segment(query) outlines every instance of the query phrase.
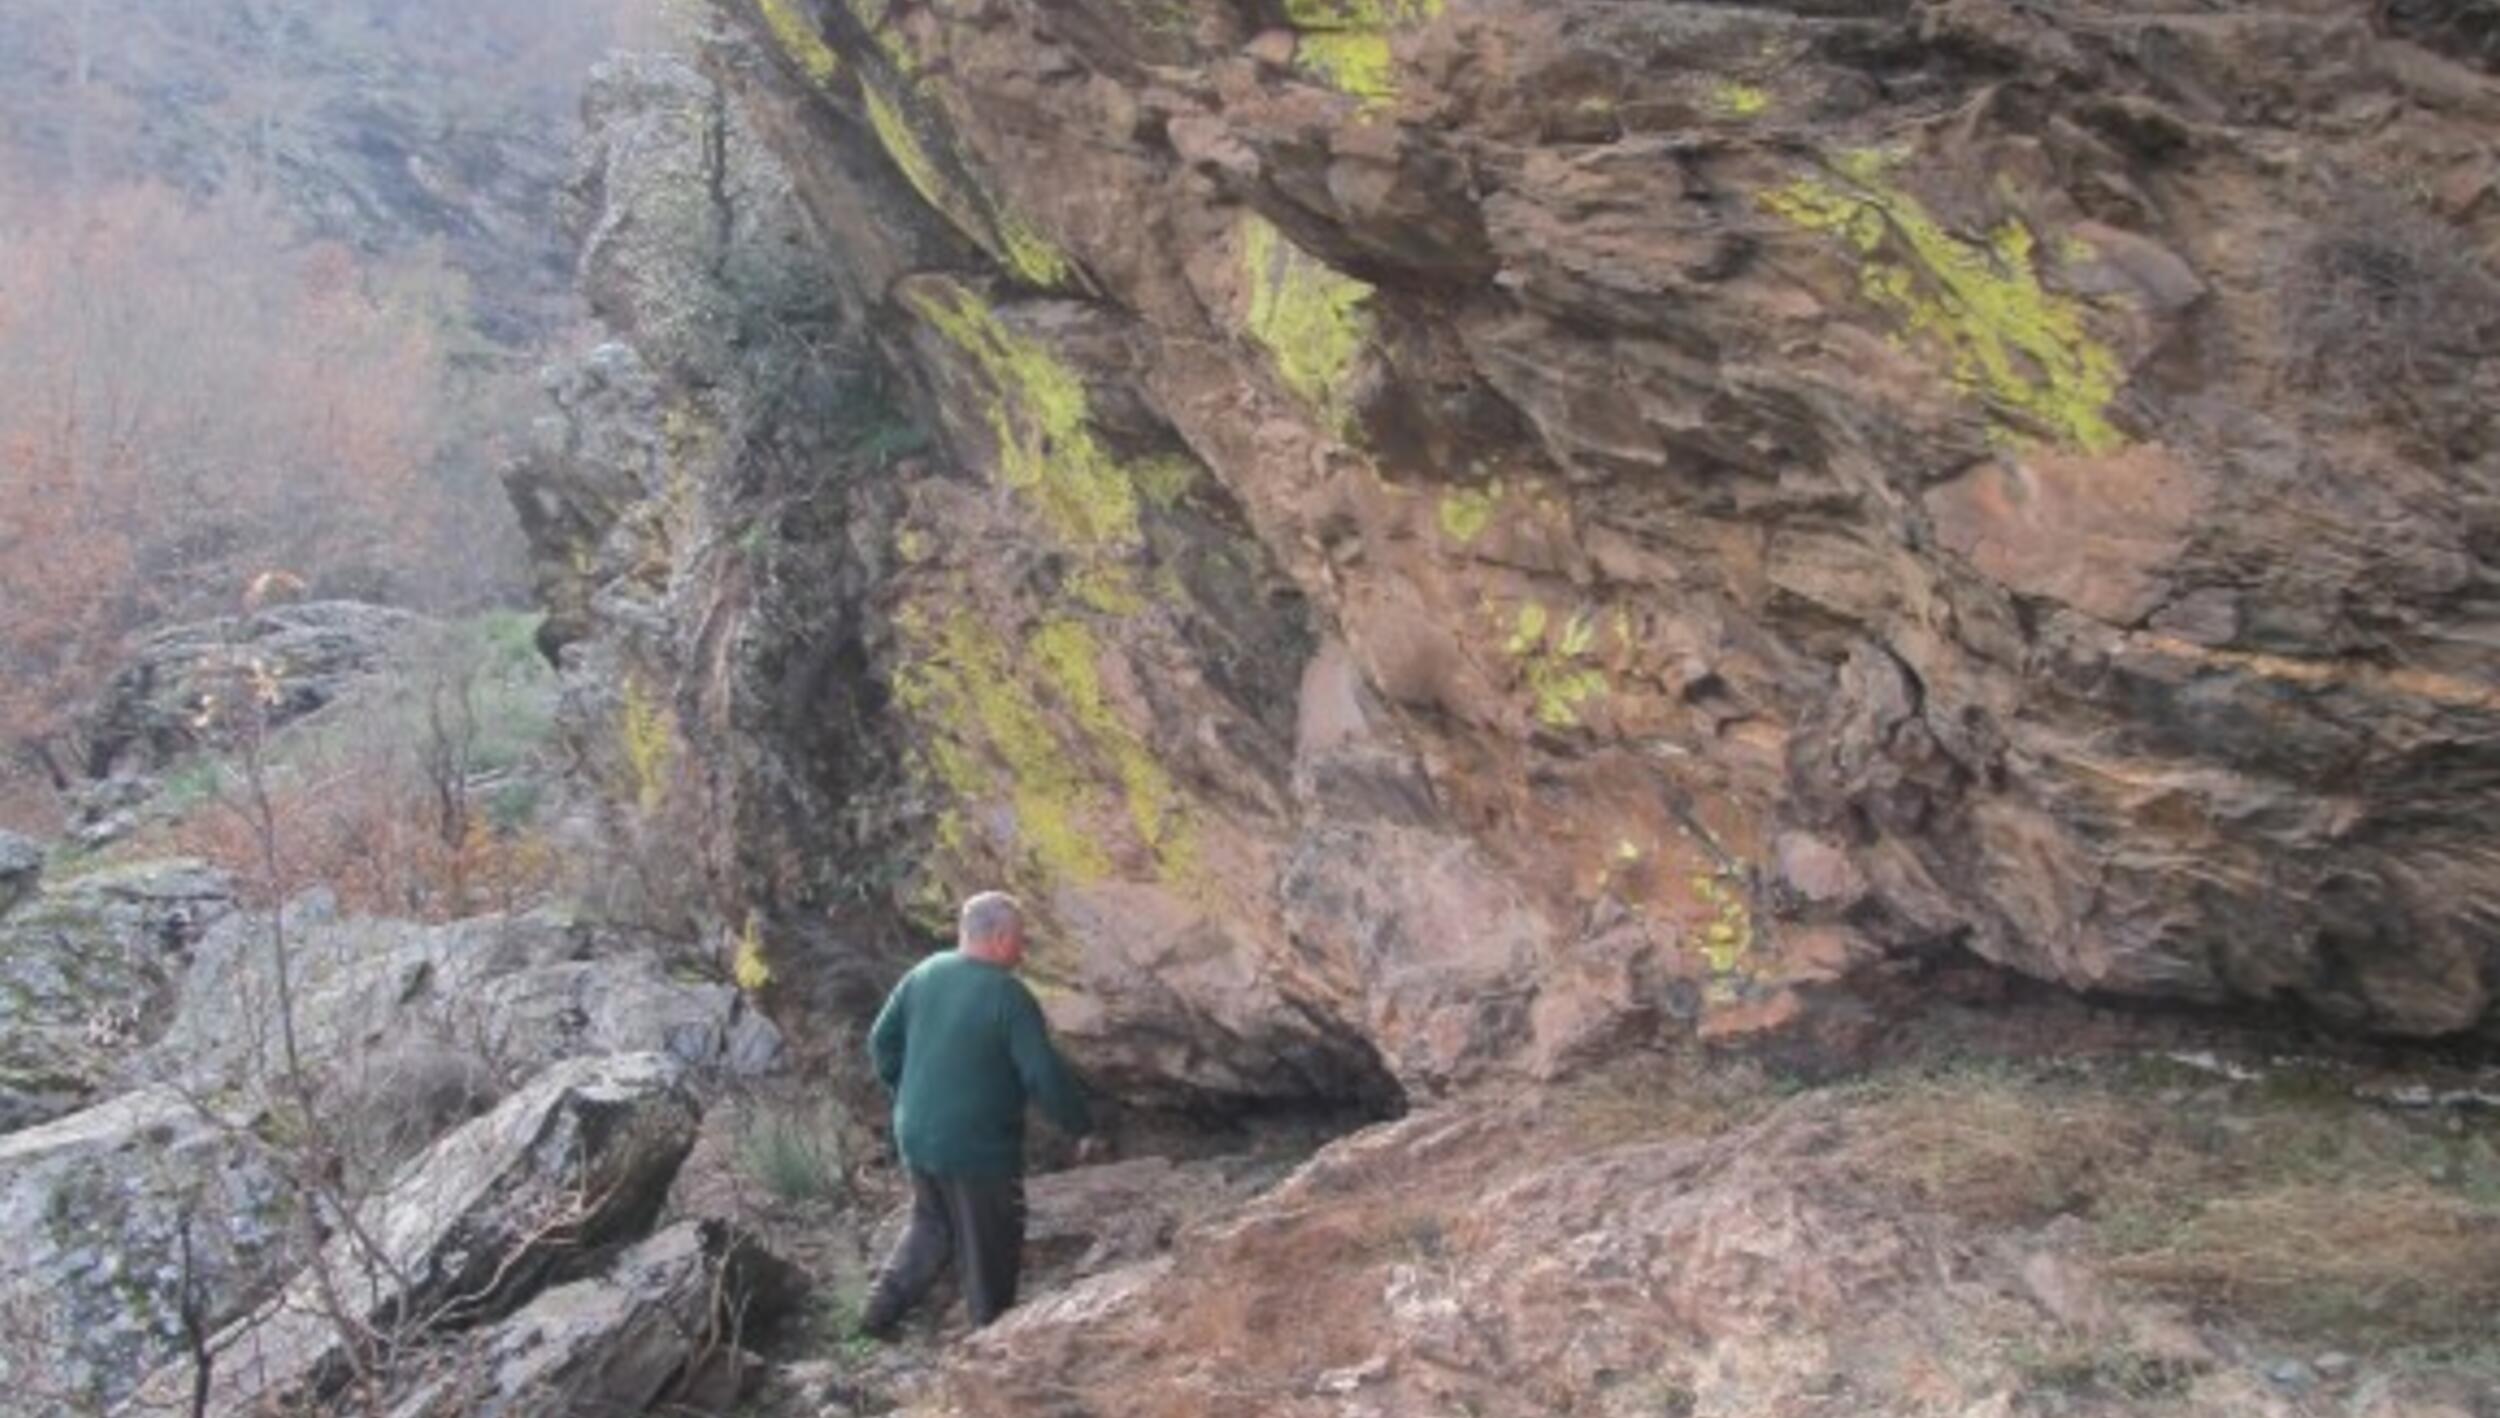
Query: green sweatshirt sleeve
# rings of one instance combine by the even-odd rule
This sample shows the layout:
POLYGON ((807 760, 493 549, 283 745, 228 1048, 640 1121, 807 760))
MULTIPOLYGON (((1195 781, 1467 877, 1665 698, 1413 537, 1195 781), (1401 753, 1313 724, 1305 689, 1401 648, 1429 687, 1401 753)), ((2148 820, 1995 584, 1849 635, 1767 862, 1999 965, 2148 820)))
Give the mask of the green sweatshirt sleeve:
POLYGON ((898 1092, 902 1083, 905 1060, 907 997, 912 977, 908 974, 896 986, 882 1007, 872 1026, 869 1041, 872 1058, 876 1072, 890 1093, 898 1092))
POLYGON ((1092 1128, 1083 1088, 1051 1042, 1046 1021, 1030 991, 1019 986, 1009 996, 1007 1027, 1009 1051, 1027 1094, 1056 1126, 1071 1135, 1084 1135, 1092 1128))

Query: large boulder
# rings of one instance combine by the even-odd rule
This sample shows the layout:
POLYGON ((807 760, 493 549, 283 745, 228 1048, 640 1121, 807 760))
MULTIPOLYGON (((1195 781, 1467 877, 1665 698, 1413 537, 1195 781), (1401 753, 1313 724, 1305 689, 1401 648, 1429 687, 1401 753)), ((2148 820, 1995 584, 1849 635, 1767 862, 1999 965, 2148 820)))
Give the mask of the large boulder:
POLYGON ((634 847, 614 891, 656 920, 691 914, 755 944, 751 981, 769 978, 833 1009, 868 1009, 915 944, 897 930, 881 899, 906 870, 911 845, 891 824, 919 809, 898 794, 899 745, 873 738, 882 688, 863 670, 875 624, 852 548, 885 541, 892 484, 826 475, 859 456, 888 465, 909 457, 919 437, 848 315, 881 298, 809 234, 827 220, 875 240, 870 214, 809 200, 777 158, 769 134, 796 114, 752 111, 730 101, 718 74, 676 57, 619 56, 592 74, 575 195, 585 297, 621 335, 550 372, 551 411, 533 447, 504 472, 547 615, 541 645, 563 663, 562 733, 575 763, 613 793, 609 840, 634 847), (699 692, 685 667, 709 666, 699 692))
POLYGON ((130 1067, 132 1056, 166 1027, 184 955, 196 939, 233 909, 232 883, 225 875, 196 862, 180 860, 132 864, 54 880, 0 919, 0 1133, 60 1115, 99 1098, 112 1077, 130 1067))
POLYGON ((41 878, 45 857, 40 845, 22 836, 0 830, 0 915, 4 915, 22 901, 33 895, 41 878))
MULTIPOLYGON (((489 1113, 442 1139, 339 1225, 333 1239, 282 1292, 215 1336, 210 1412, 237 1415, 324 1401, 352 1378, 366 1336, 408 1344, 501 1317, 590 1251, 636 1235, 650 1224, 695 1136, 700 1110, 679 1064, 663 1055, 643 1054, 561 1062, 489 1113)), ((134 1403, 137 1411, 188 1411, 191 1375, 178 1364, 153 1374, 134 1403)))
POLYGON ((232 700, 245 666, 259 666, 276 689, 268 710, 273 725, 297 719, 337 700, 354 682, 384 666, 412 633, 429 623, 406 611, 358 602, 334 601, 278 606, 249 615, 169 627, 139 641, 79 725, 83 767, 90 779, 103 780, 154 772, 202 744, 206 705, 232 700))
MULTIPOLYGON (((873 14, 727 0, 754 45, 713 65, 817 222, 802 239, 844 292, 940 452, 902 459, 866 451, 895 398, 850 406, 853 440, 791 441, 826 403, 759 420, 714 393, 754 387, 766 359, 689 341, 678 301, 721 227, 599 244, 591 293, 641 361, 662 464, 692 480, 615 514, 580 658, 635 686, 584 737, 657 722, 724 807, 701 830, 723 920, 762 916, 766 961, 791 1007, 827 1008, 971 888, 1007 882, 1044 917, 1034 964, 1071 1046, 1101 1078, 1185 1102, 1443 1095, 1490 1076, 1562 1073, 1621 1049, 1855 1017, 1846 986, 1889 963, 1968 955, 2080 992, 2221 1006, 2292 1007, 2350 1031, 2429 1039, 2500 1028, 2500 869, 2482 845, 2500 782, 2500 706, 2490 655, 2500 459, 2500 213, 2486 133, 2500 90, 2441 6, 1914 3, 1623 6, 1604 0, 1182 2, 1151 23, 1109 3, 892 4, 873 14)), ((622 85, 602 120, 641 136, 696 133, 697 84, 622 85)), ((627 181, 611 164, 612 233, 672 183, 627 181)), ((704 171, 680 142, 647 171, 704 171)))
POLYGON ((0 1383, 22 1400, 10 1412, 51 1415, 91 1414, 124 1397, 144 1374, 185 1350, 187 1315, 207 1331, 225 1323, 283 1276, 299 1254, 293 1191, 272 1155, 247 1128, 176 1089, 138 1091, 0 1139, 0 1264, 0 1383))
POLYGON ((767 1330, 798 1296, 801 1280, 795 1272, 719 1222, 685 1221, 629 1249, 598 1276, 549 1288, 501 1323, 451 1343, 428 1365, 441 1373, 390 1408, 391 1418, 615 1418, 658 1410, 664 1402, 718 1412, 734 1402, 753 1361, 740 1344, 767 1330))
MULTIPOLYGON (((694 1069, 754 1075, 777 1065, 780 1035, 730 985, 682 977, 650 953, 629 951, 556 911, 477 917, 440 925, 339 915, 325 892, 293 902, 282 917, 297 1057, 320 1085, 386 1107, 395 1100, 423 1102, 405 1086, 439 1071, 444 1054, 469 1061, 481 1078, 472 1095, 526 1078, 558 1060, 615 1053, 661 1052, 694 1069)), ((271 920, 261 912, 229 917, 199 942, 183 984, 180 1009, 152 1057, 157 1069, 260 1090, 285 1074, 284 1037, 265 1023, 277 1018, 278 982, 271 920)))

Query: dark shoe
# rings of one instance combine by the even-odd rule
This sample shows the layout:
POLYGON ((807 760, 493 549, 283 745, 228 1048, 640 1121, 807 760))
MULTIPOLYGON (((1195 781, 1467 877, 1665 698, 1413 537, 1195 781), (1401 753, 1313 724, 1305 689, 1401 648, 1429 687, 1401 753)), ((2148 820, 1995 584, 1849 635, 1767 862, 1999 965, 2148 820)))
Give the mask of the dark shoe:
POLYGON ((885 1303, 879 1298, 872 1298, 864 1310, 856 1329, 858 1335, 882 1343, 892 1343, 900 1337, 903 1317, 899 1307, 885 1303))

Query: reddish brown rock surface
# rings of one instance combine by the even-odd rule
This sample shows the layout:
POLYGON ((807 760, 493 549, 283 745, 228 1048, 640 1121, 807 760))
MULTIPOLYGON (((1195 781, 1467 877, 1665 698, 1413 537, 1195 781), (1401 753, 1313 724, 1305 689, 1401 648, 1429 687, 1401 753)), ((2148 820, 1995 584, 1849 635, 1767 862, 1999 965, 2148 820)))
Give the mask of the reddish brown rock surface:
POLYGON ((1556 1073, 1638 1043, 1790 1027, 1868 965, 1962 951, 2079 991, 2216 1004, 2287 1004, 2358 1032, 2489 1037, 2500 967, 2500 867, 2487 828, 2500 788, 2493 246, 2495 84, 2466 20, 2402 3, 2374 30, 2360 5, 1860 0, 1767 5, 1294 0, 1279 7, 1107 0, 733 4, 761 51, 714 56, 749 131, 785 165, 809 260, 940 443, 872 466, 835 446, 767 459, 700 431, 748 427, 681 371, 702 509, 668 580, 676 715, 744 824, 723 894, 794 1010, 831 974, 897 958, 961 891, 1007 881, 1049 917, 1038 965, 1058 1028, 1108 1086, 1181 1099, 1430 1096, 1487 1076, 1556 1073), (784 545, 813 536, 819 579, 732 549, 755 508, 784 545), (778 704, 826 673, 848 677, 803 724, 778 704))

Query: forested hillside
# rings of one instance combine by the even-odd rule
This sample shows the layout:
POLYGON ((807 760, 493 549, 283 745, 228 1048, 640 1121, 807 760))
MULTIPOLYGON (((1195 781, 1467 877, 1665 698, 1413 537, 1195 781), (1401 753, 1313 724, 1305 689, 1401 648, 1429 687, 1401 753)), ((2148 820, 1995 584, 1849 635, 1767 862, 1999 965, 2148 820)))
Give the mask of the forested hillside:
POLYGON ((558 213, 581 74, 612 43, 650 38, 634 7, 575 1, 517 6, 458 0, 402 4, 251 0, 27 0, 0 8, 0 511, 0 818, 29 826, 55 814, 50 795, 86 771, 66 715, 98 687, 120 639, 135 629, 227 610, 252 578, 271 574, 306 593, 452 610, 511 600, 521 591, 515 538, 493 472, 533 413, 535 367, 575 321, 566 238, 558 213))

